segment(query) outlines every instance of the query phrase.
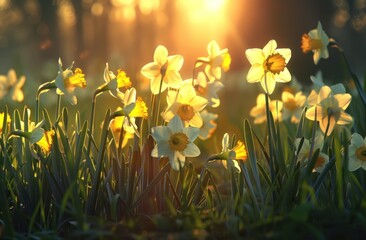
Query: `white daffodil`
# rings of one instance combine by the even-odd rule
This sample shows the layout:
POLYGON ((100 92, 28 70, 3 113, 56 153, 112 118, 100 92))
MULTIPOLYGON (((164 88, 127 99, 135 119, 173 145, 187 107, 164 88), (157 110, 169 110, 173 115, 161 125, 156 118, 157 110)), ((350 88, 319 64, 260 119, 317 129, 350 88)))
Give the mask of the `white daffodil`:
POLYGON ((178 92, 174 91, 169 91, 167 97, 168 108, 162 114, 163 119, 168 122, 176 115, 178 115, 184 123, 185 126, 189 126, 200 128, 203 123, 200 113, 205 107, 207 105, 208 101, 204 98, 196 95, 196 92, 194 88, 191 84, 182 84, 178 92))
POLYGON ((232 148, 230 148, 230 138, 228 133, 225 133, 222 140, 222 150, 220 154, 217 154, 210 157, 208 161, 221 161, 221 162, 226 169, 234 168, 236 172, 240 173, 241 169, 238 161, 246 161, 248 156, 246 148, 243 142, 241 141, 237 141, 237 144, 232 148))
POLYGON ((306 101, 306 97, 301 91, 296 93, 295 95, 286 91, 285 90, 282 94, 283 109, 282 110, 282 120, 291 119, 291 122, 295 123, 299 122, 301 117, 302 111, 306 101))
POLYGON ((57 88, 56 92, 61 95, 64 94, 66 98, 70 103, 74 105, 77 103, 77 99, 73 90, 77 87, 85 88, 86 86, 85 74, 83 74, 81 69, 80 68, 76 68, 74 72, 71 70, 73 66, 73 63, 65 70, 62 69, 62 62, 60 58, 58 62, 59 66, 59 71, 55 81, 55 84, 57 88))
MULTIPOLYGON (((259 124, 265 122, 266 122, 267 118, 266 111, 265 96, 266 98, 265 94, 259 94, 257 97, 256 103, 257 105, 253 107, 250 111, 250 116, 255 117, 254 122, 255 124, 259 124)), ((283 104, 281 101, 277 100, 270 100, 269 98, 269 107, 275 121, 282 121, 282 113, 283 104)))
POLYGON ((314 53, 313 58, 315 64, 319 64, 318 63, 321 58, 327 59, 329 56, 328 47, 327 49, 329 42, 329 38, 325 32, 323 31, 322 26, 320 22, 318 22, 317 29, 315 29, 311 30, 308 34, 303 34, 301 43, 302 43, 301 47, 303 52, 306 53, 311 51, 314 53))
POLYGON ((247 75, 247 81, 250 83, 260 82, 263 88, 266 93, 271 94, 274 90, 276 82, 289 82, 291 79, 291 74, 286 67, 291 57, 291 50, 287 48, 281 48, 277 49, 277 44, 275 40, 270 40, 263 49, 255 48, 251 49, 247 49, 245 53, 247 58, 252 66, 251 67, 247 75))
POLYGON ((106 65, 104 72, 104 79, 106 83, 105 84, 107 85, 103 85, 100 87, 107 87, 109 91, 112 96, 117 98, 122 99, 124 98, 124 94, 119 90, 122 88, 130 88, 132 84, 129 77, 127 77, 126 73, 120 69, 117 70, 117 76, 111 71, 109 70, 109 66, 107 62, 106 65))
POLYGON ((179 71, 183 64, 183 56, 179 55, 168 56, 168 50, 164 46, 160 45, 155 49, 154 56, 154 62, 149 63, 144 66, 141 70, 142 75, 143 75, 151 80, 150 85, 151 90, 153 94, 159 94, 160 89, 162 93, 168 87, 178 88, 182 81, 179 71))
POLYGON ((340 125, 350 124, 353 121, 352 116, 346 113, 345 110, 351 102, 351 95, 346 93, 344 94, 333 94, 331 89, 327 86, 323 86, 320 90, 317 96, 317 100, 316 104, 308 109, 306 113, 306 116, 309 120, 318 121, 320 125, 321 130, 328 135, 330 135, 337 124, 340 125))
MULTIPOLYGON (((306 164, 309 159, 310 150, 311 146, 311 142, 307 139, 304 139, 301 147, 299 150, 301 139, 302 138, 297 138, 295 141, 295 152, 298 153, 297 158, 298 161, 303 162, 306 164)), ((316 172, 321 173, 323 170, 325 166, 329 161, 329 159, 328 155, 322 152, 320 152, 314 166, 313 171, 314 172, 316 172)), ((323 136, 319 134, 319 135, 316 136, 314 140, 314 144, 315 148, 313 152, 317 149, 322 149, 323 145, 323 136)))
POLYGON ((216 129, 217 128, 217 124, 214 121, 218 118, 218 114, 214 114, 207 111, 208 110, 203 110, 201 113, 202 121, 203 119, 203 124, 200 129, 199 136, 198 136, 201 140, 205 140, 211 137, 213 133, 216 129))
POLYGON ((186 156, 187 157, 196 157, 200 155, 200 150, 193 142, 197 137, 199 133, 199 128, 189 127, 184 128, 180 117, 176 115, 176 116, 171 119, 167 126, 159 126, 152 128, 152 135, 157 143, 151 153, 151 156, 158 158, 164 157, 168 157, 172 168, 173 169, 178 171, 180 167, 184 166, 186 156))
POLYGON ((365 171, 366 169, 366 137, 363 139, 361 135, 357 133, 353 133, 351 139, 351 144, 350 144, 348 153, 349 155, 349 161, 348 165, 349 171, 354 171, 362 167, 365 171))
POLYGON ((147 107, 145 102, 140 97, 136 97, 136 89, 132 87, 125 92, 123 101, 124 105, 123 112, 129 116, 124 118, 124 127, 126 131, 130 132, 132 132, 127 129, 133 129, 137 136, 139 136, 135 122, 135 117, 140 117, 146 119, 148 116, 147 107))
POLYGON ((208 43, 207 47, 208 57, 201 57, 197 59, 198 61, 197 67, 201 65, 201 63, 206 63, 205 70, 205 72, 210 82, 220 79, 222 74, 222 70, 226 71, 229 69, 231 62, 231 58, 228 52, 228 48, 222 49, 221 49, 216 41, 213 40, 208 43))
POLYGON ((22 102, 24 99, 24 94, 21 88, 22 88, 24 84, 26 79, 25 76, 21 76, 19 80, 18 79, 16 73, 13 69, 10 69, 7 76, 1 75, 0 78, 0 99, 1 99, 7 94, 8 94, 10 91, 12 100, 18 102, 22 102))
MULTIPOLYGON (((196 92, 198 95, 203 97, 208 100, 208 102, 207 106, 215 108, 219 106, 220 104, 220 100, 217 94, 218 91, 224 87, 224 85, 220 82, 219 81, 207 82, 207 80, 204 74, 205 73, 199 72, 195 81, 195 86, 196 92)), ((185 80, 188 81, 192 81, 190 80, 185 80)))

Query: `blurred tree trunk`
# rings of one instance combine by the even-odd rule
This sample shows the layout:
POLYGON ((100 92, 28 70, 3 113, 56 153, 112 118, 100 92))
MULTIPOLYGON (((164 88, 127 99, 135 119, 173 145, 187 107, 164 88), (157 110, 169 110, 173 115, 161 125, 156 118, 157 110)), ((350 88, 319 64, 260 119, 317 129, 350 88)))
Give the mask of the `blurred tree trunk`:
POLYGON ((50 40, 51 44, 51 47, 46 51, 42 51, 42 58, 44 59, 51 58, 55 56, 60 56, 59 43, 58 38, 59 40, 58 22, 57 9, 57 5, 56 1, 50 0, 39 0, 40 12, 41 14, 40 19, 40 23, 43 29, 45 27, 44 34, 46 34, 41 37, 44 38, 40 41, 50 40))
POLYGON ((75 32, 76 40, 76 56, 74 57, 79 57, 82 52, 84 51, 83 26, 83 12, 82 1, 80 0, 72 0, 72 3, 74 8, 76 20, 75 32))

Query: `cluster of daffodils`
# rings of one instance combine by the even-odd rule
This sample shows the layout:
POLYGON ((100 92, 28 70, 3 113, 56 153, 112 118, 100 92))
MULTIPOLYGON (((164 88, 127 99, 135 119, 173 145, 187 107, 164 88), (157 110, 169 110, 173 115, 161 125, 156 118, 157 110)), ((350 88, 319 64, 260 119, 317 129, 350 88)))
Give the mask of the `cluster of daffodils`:
MULTIPOLYGON (((295 140, 296 154, 297 160, 306 166, 310 159, 310 146, 316 146, 312 151, 320 148, 320 152, 316 160, 314 168, 314 172, 321 172, 325 165, 329 160, 328 155, 322 151, 324 138, 331 135, 335 129, 353 125, 353 117, 345 111, 350 104, 352 99, 351 94, 347 93, 343 84, 336 84, 332 86, 325 85, 323 81, 321 71, 314 76, 309 76, 313 84, 309 94, 302 90, 302 86, 294 79, 291 87, 285 86, 280 99, 271 101, 270 96, 274 91, 276 82, 285 83, 291 81, 291 75, 286 67, 291 57, 291 50, 284 48, 277 48, 277 44, 275 40, 270 40, 263 49, 254 48, 246 50, 245 54, 251 65, 251 67, 247 75, 247 81, 250 83, 260 82, 264 92, 259 94, 257 98, 256 105, 250 110, 250 114, 254 119, 254 124, 260 124, 267 121, 267 111, 270 111, 274 121, 288 121, 292 123, 299 123, 302 115, 305 112, 306 119, 316 122, 321 130, 312 141, 300 138, 295 140)), ((301 43, 301 48, 304 53, 313 52, 313 58, 314 64, 318 64, 321 58, 327 59, 329 57, 328 46, 337 44, 334 40, 329 38, 322 28, 320 21, 317 28, 302 36, 301 43)), ((366 170, 366 141, 359 133, 354 133, 350 141, 349 152, 349 170, 354 171, 361 167, 366 170)))
MULTIPOLYGON (((225 86, 220 82, 223 72, 229 69, 231 61, 228 49, 221 49, 217 42, 211 40, 207 47, 208 56, 197 58, 194 65, 192 78, 183 80, 180 74, 184 61, 182 55, 170 55, 165 47, 160 44, 155 50, 152 62, 143 66, 141 70, 142 75, 150 80, 150 89, 152 94, 151 113, 149 114, 145 101, 140 97, 126 73, 120 69, 113 73, 107 62, 103 74, 104 82, 95 91, 93 97, 87 150, 86 155, 90 153, 94 123, 94 115, 97 97, 104 92, 119 100, 120 106, 110 115, 109 126, 114 142, 119 149, 125 147, 130 139, 141 136, 142 130, 137 118, 148 120, 149 131, 156 143, 150 155, 155 158, 168 158, 172 169, 178 170, 184 166, 187 157, 196 157, 200 155, 200 150, 193 142, 198 138, 205 140, 211 137, 217 126, 215 120, 219 117, 209 109, 220 107, 219 91, 225 86)), ((291 50, 287 48, 277 48, 276 40, 270 40, 262 49, 258 48, 246 49, 245 54, 251 66, 247 75, 247 80, 250 84, 259 82, 264 92, 258 95, 256 105, 249 111, 256 125, 267 121, 268 116, 279 122, 299 123, 302 116, 318 125, 321 131, 311 139, 299 138, 295 140, 296 156, 298 162, 306 166, 313 157, 312 154, 316 148, 320 150, 314 166, 314 172, 321 172, 330 157, 323 151, 322 141, 340 127, 352 126, 353 117, 345 111, 353 99, 342 84, 328 86, 323 83, 321 73, 310 77, 313 83, 313 89, 307 93, 291 74, 287 67, 291 57, 291 50), (288 83, 292 80, 292 84, 283 91, 280 99, 274 99, 273 95, 277 83, 288 83)), ((41 152, 46 155, 51 152, 53 139, 57 139, 58 120, 49 130, 43 128, 44 120, 38 121, 40 94, 55 89, 59 99, 64 98, 72 105, 77 104, 75 88, 86 88, 86 76, 80 68, 73 69, 73 63, 64 70, 61 58, 58 62, 59 70, 54 80, 42 84, 38 89, 36 97, 36 124, 29 120, 20 127, 15 125, 6 113, 0 113, 0 138, 22 137, 28 139, 31 144, 39 146, 33 149, 36 154, 41 152)), ((222 151, 211 156, 207 161, 221 161, 224 167, 237 172, 241 171, 240 163, 247 160, 248 154, 243 142, 239 140, 234 144, 230 144, 229 134, 225 133, 222 140, 222 151)), ((301 47, 304 53, 313 52, 313 62, 317 65, 320 59, 329 57, 328 46, 336 43, 326 35, 319 21, 317 28, 302 36, 301 47)), ((361 167, 366 170, 366 139, 355 132, 351 137, 349 151, 349 169, 353 171, 361 167)), ((24 75, 18 81, 14 70, 10 70, 7 76, 0 76, 0 100, 11 91, 13 101, 21 101, 25 98, 21 89, 25 80, 24 75)), ((58 103, 56 115, 60 113, 58 103)), ((31 116, 27 109, 27 117, 31 116)))
MULTIPOLYGON (((158 46, 154 53, 154 62, 149 63, 142 67, 141 74, 150 80, 150 88, 153 95, 157 95, 160 99, 161 94, 166 92, 166 106, 159 112, 160 116, 168 126, 156 126, 151 128, 151 133, 157 144, 150 155, 157 158, 168 157, 171 165, 174 170, 179 170, 184 164, 186 157, 197 157, 201 152, 193 142, 198 137, 203 140, 211 137, 217 126, 215 121, 219 115, 207 111, 208 107, 215 108, 219 106, 220 102, 217 92, 224 87, 220 81, 222 75, 222 71, 227 71, 230 65, 231 59, 227 49, 220 49, 219 45, 215 41, 211 41, 207 46, 208 56, 197 58, 194 68, 194 73, 191 79, 183 80, 179 73, 184 61, 182 55, 176 55, 168 56, 168 50, 163 46, 158 46)), ((161 109, 159 105, 156 109, 161 109)))

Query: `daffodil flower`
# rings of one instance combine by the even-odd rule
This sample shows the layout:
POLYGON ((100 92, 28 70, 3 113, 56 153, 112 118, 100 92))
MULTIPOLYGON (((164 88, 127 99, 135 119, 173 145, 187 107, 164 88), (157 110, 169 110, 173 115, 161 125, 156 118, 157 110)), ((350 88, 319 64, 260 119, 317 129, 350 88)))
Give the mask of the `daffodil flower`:
POLYGON ((132 84, 129 77, 127 77, 126 73, 120 69, 117 70, 117 76, 111 71, 109 70, 109 66, 107 62, 106 65, 104 72, 104 76, 105 84, 100 87, 101 90, 105 89, 109 91, 112 96, 117 98, 122 99, 124 98, 124 94, 119 90, 122 88, 130 88, 132 84))
POLYGON ((5 122, 5 127, 10 128, 11 120, 10 116, 9 115, 8 113, 6 119, 6 124, 5 121, 5 113, 0 113, 0 134, 3 133, 3 129, 4 131, 3 127, 5 122))
POLYGON ((41 139, 35 143, 41 148, 41 149, 44 154, 48 154, 50 153, 53 142, 53 136, 55 135, 55 131, 53 130, 49 130, 51 131, 45 131, 41 139))
MULTIPOLYGON (((300 146, 301 138, 297 138, 295 141, 295 147, 296 153, 298 153, 297 157, 298 161, 302 162, 306 164, 309 159, 310 150, 311 146, 311 142, 307 139, 304 139, 300 149, 300 146)), ((313 172, 321 173, 323 170, 325 166, 329 161, 329 157, 326 153, 320 152, 313 169, 313 172)), ((317 135, 314 139, 314 146, 317 148, 321 149, 323 146, 323 136, 319 135, 317 135)))
MULTIPOLYGON (((256 124, 260 124, 264 122, 266 122, 267 118, 266 111, 266 107, 265 98, 266 98, 265 94, 259 94, 257 97, 256 102, 256 106, 253 107, 250 111, 250 116, 254 117, 254 123, 256 124)), ((281 101, 277 100, 269 100, 269 107, 275 121, 282 121, 282 114, 281 112, 283 107, 283 103, 281 101)))
POLYGON ((83 74, 81 69, 80 68, 76 68, 74 72, 71 70, 73 66, 73 63, 65 70, 62 69, 62 63, 60 58, 58 62, 59 64, 59 71, 57 76, 55 80, 55 84, 57 88, 56 92, 61 95, 64 94, 66 98, 70 103, 74 105, 77 103, 77 99, 75 95, 74 90, 76 87, 85 88, 86 86, 85 74, 83 74))
MULTIPOLYGON (((109 126, 110 128, 115 141, 116 145, 118 145, 120 137, 120 136, 123 132, 123 138, 121 148, 122 146, 122 148, 126 146, 128 142, 128 140, 133 138, 135 133, 134 127, 126 121, 126 117, 124 116, 117 116, 111 120, 109 126)), ((122 108, 118 107, 117 110, 118 111, 122 110, 122 108)), ((129 121, 133 121, 135 120, 131 120, 129 121)))
POLYGON ((173 169, 178 171, 180 167, 184 166, 186 156, 187 157, 196 157, 200 155, 200 150, 193 142, 197 137, 199 133, 199 128, 189 127, 184 128, 183 123, 179 116, 176 116, 171 119, 167 126, 159 126, 152 128, 152 135, 157 143, 151 153, 151 156, 157 158, 168 157, 172 168, 173 169))
POLYGON ((349 148, 348 155, 349 153, 349 158, 348 167, 349 171, 354 171, 362 167, 365 171, 366 169, 366 136, 364 139, 360 134, 356 133, 353 133, 351 138, 351 142, 349 148))
POLYGON ((260 82, 263 88, 266 93, 271 94, 274 90, 276 82, 289 82, 291 79, 291 75, 287 68, 287 65, 291 57, 291 50, 287 48, 281 48, 277 49, 277 44, 275 40, 270 40, 263 49, 256 48, 252 49, 247 49, 245 53, 247 58, 252 66, 251 67, 247 75, 247 81, 250 83, 260 82))
POLYGON ((191 84, 183 84, 180 88, 178 92, 174 91, 169 91, 167 97, 168 108, 162 114, 163 119, 168 123, 175 115, 179 116, 186 126, 191 125, 189 126, 200 128, 203 123, 200 113, 205 107, 207 105, 208 101, 204 98, 196 95, 196 91, 191 84))
POLYGON ((298 123, 300 120, 302 112, 304 106, 306 101, 306 97, 301 91, 296 93, 295 95, 286 91, 285 90, 282 94, 283 109, 282 110, 282 120, 291 119, 292 124, 293 123, 298 123))
MULTIPOLYGON (((197 79, 195 79, 195 86, 194 86, 198 95, 203 97, 208 100, 208 102, 207 106, 215 108, 219 106, 220 106, 220 100, 217 94, 218 91, 224 87, 224 86, 221 82, 217 81, 209 82, 207 81, 205 76, 203 72, 199 72, 197 76, 197 79)), ((191 82, 190 78, 189 80, 184 80, 191 82)))
POLYGON ((314 63, 317 64, 321 58, 327 59, 329 56, 328 48, 327 48, 329 43, 329 39, 326 33, 323 31, 322 26, 320 22, 318 22, 317 29, 315 29, 311 30, 308 34, 303 34, 301 43, 302 43, 301 47, 303 52, 306 53, 311 51, 314 53, 313 56, 314 63))
POLYGON ((125 107, 124 108, 125 113, 130 117, 141 117, 145 119, 147 119, 148 115, 148 110, 146 104, 142 99, 141 97, 136 97, 136 89, 132 87, 131 89, 126 90, 123 101, 125 107))
MULTIPOLYGON (((123 109, 119 107, 112 115, 113 116, 111 122, 118 123, 118 122, 123 122, 123 129, 130 133, 135 133, 139 137, 139 133, 135 121, 135 117, 140 117, 146 119, 148 115, 146 104, 139 96, 136 100, 136 91, 133 87, 130 89, 126 90, 123 100, 124 105, 123 109)), ((122 127, 122 123, 118 127, 112 126, 119 131, 121 131, 117 129, 122 127)))
POLYGON ((320 125, 320 129, 329 136, 332 132, 334 128, 337 124, 342 125, 349 124, 353 122, 352 116, 346 113, 345 110, 349 105, 351 101, 351 95, 346 93, 344 94, 333 94, 331 88, 327 86, 323 86, 320 90, 317 96, 317 104, 307 109, 306 116, 309 120, 318 121, 320 125))
POLYGON ((12 100, 18 102, 22 102, 24 99, 24 94, 22 90, 22 88, 24 84, 26 79, 25 76, 21 76, 19 80, 18 79, 16 73, 13 69, 10 69, 7 76, 1 75, 0 78, 0 99, 1 99, 7 94, 8 94, 10 91, 12 100))
POLYGON ((182 81, 179 71, 183 64, 183 56, 179 55, 168 56, 168 50, 164 46, 160 45, 155 49, 154 56, 154 62, 149 63, 144 66, 141 70, 142 75, 150 79, 151 80, 150 85, 151 90, 153 94, 159 94, 159 91, 164 92, 167 87, 178 88, 182 81))
POLYGON ((29 140, 31 144, 34 144, 41 140, 43 136, 45 131, 44 130, 42 127, 44 120, 43 120, 36 125, 32 122, 29 126, 29 131, 24 131, 24 123, 22 123, 22 129, 18 130, 13 130, 15 131, 10 132, 8 138, 10 138, 14 136, 18 136, 23 137, 29 140))
POLYGON ((231 58, 228 52, 228 48, 222 49, 221 49, 216 41, 213 40, 208 43, 207 48, 208 56, 206 57, 201 57, 197 59, 197 62, 196 67, 197 67, 203 64, 201 63, 206 63, 205 70, 205 72, 210 82, 214 81, 216 79, 220 79, 222 74, 222 70, 227 71, 228 71, 231 63, 231 58))
POLYGON ((199 136, 198 136, 201 140, 205 140, 211 137, 213 133, 216 129, 217 127, 217 123, 215 123, 215 121, 218 117, 218 114, 211 113, 206 110, 204 110, 200 113, 203 121, 203 125, 200 128, 199 136))
POLYGON ((241 141, 237 141, 237 144, 232 148, 230 148, 230 141, 229 134, 225 133, 222 140, 222 150, 220 154, 214 155, 209 158, 209 161, 216 160, 221 160, 223 165, 226 169, 233 167, 234 167, 235 171, 239 173, 241 172, 241 169, 239 165, 238 161, 246 161, 248 156, 246 148, 243 142, 241 141))

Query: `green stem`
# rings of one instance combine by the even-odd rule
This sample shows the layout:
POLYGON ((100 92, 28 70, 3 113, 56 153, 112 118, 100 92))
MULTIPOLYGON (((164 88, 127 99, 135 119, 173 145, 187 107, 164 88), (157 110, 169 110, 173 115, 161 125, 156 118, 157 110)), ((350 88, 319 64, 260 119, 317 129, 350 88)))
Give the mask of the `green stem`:
POLYGON ((57 94, 57 99, 56 108, 55 121, 59 120, 58 119, 59 114, 61 105, 61 95, 59 94, 57 94))
POLYGON ((159 89, 158 97, 157 102, 157 109, 154 122, 155 125, 153 126, 158 126, 158 122, 160 109, 161 101, 161 92, 163 81, 165 74, 166 73, 162 73, 159 89))
POLYGON ((90 120, 89 125, 89 135, 88 140, 87 151, 86 155, 89 156, 90 152, 92 139, 93 133, 93 125, 94 127, 93 121, 94 123, 95 108, 96 98, 99 93, 98 89, 94 94, 93 96, 91 112, 90 120))
POLYGON ((38 123, 39 119, 39 98, 41 93, 50 89, 52 89, 57 88, 55 82, 55 80, 52 80, 54 81, 43 83, 45 84, 40 85, 37 91, 36 98, 35 119, 37 120, 34 122, 38 123))
POLYGON ((361 99, 364 105, 365 108, 366 106, 366 95, 357 77, 353 72, 342 48, 337 42, 333 41, 331 43, 330 41, 330 46, 337 48, 341 54, 341 55, 344 60, 346 64, 347 69, 349 72, 356 86, 356 88, 361 99))

